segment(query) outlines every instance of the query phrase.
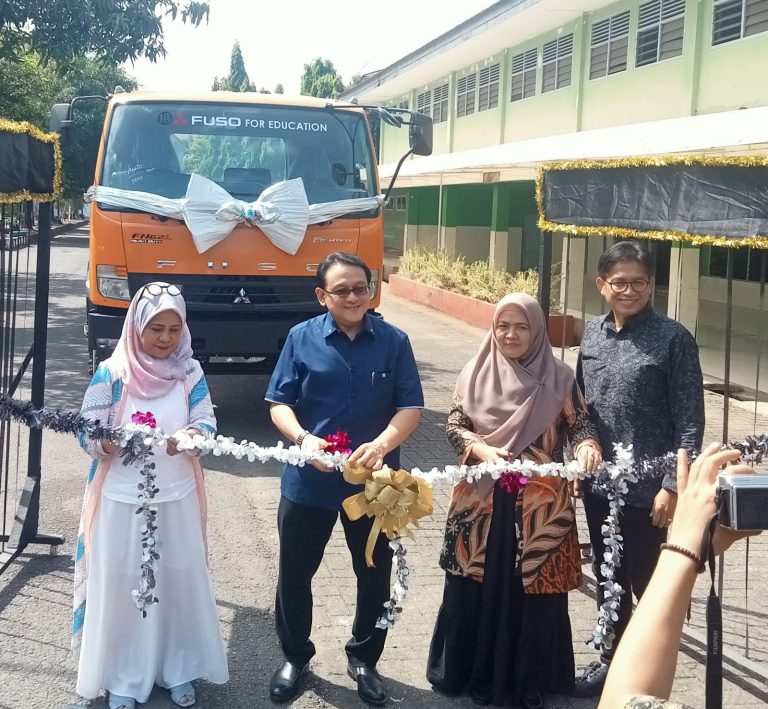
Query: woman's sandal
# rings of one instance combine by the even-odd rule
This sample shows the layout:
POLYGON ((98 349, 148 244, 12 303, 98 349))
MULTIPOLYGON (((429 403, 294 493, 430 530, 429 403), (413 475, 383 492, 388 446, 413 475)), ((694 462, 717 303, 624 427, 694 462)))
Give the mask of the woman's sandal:
POLYGON ((184 707, 190 707, 195 704, 196 700, 195 690, 191 682, 188 682, 183 684, 170 688, 170 695, 172 700, 177 706, 184 707))
POLYGON ((134 698, 117 695, 110 692, 108 703, 109 709, 135 709, 136 701, 134 698))

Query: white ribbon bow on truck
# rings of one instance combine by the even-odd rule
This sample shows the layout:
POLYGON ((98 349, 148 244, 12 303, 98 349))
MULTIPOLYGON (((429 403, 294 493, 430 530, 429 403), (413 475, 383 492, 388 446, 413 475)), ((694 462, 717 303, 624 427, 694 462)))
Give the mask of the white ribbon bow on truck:
POLYGON ((303 241, 308 225, 320 223, 351 213, 375 209, 384 202, 384 195, 315 204, 309 204, 301 177, 279 182, 266 188, 254 202, 247 202, 237 199, 216 183, 200 175, 192 173, 184 198, 173 199, 150 193, 93 185, 85 194, 86 201, 101 203, 112 207, 134 209, 184 221, 190 232, 199 253, 203 253, 226 238, 238 224, 243 223, 258 227, 275 246, 294 256, 303 241))

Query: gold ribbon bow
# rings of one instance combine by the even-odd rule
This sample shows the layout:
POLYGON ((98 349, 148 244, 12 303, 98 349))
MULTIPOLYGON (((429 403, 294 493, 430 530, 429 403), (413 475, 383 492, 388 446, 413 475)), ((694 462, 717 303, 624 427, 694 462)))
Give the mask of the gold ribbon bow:
POLYGON ((342 504, 347 516, 353 521, 365 516, 373 518, 373 524, 366 545, 366 562, 369 567, 373 567, 373 551, 379 533, 384 533, 391 540, 398 536, 413 536, 410 526, 419 527, 417 519, 433 514, 433 490, 431 485, 421 478, 413 476, 403 470, 393 470, 385 466, 381 470, 373 471, 357 464, 347 464, 344 473, 344 478, 348 483, 365 485, 365 490, 344 500, 342 504))

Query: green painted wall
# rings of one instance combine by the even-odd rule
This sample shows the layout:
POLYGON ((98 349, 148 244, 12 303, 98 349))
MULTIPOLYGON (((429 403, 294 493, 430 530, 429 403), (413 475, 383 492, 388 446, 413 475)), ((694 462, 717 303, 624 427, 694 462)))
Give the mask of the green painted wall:
MULTIPOLYGON (((687 0, 682 55, 642 67, 635 67, 638 10, 642 0, 622 0, 585 15, 578 21, 570 23, 518 45, 511 44, 507 51, 467 67, 456 67, 449 97, 450 121, 435 126, 435 153, 465 150, 500 143, 603 127, 768 104, 768 81, 763 80, 768 66, 768 32, 712 47, 713 0, 687 0), (575 34, 571 86, 541 94, 541 65, 538 69, 536 96, 510 103, 511 59, 514 54, 533 47, 541 48, 545 42, 570 31, 575 34), (589 46, 592 24, 627 9, 631 12, 627 70, 602 78, 589 80, 589 46), (456 82, 464 75, 497 61, 501 64, 500 107, 456 119, 456 82)), ((386 126, 382 163, 395 162, 407 147, 407 133, 386 126)), ((443 83, 451 77, 447 75, 439 80, 411 91, 412 107, 417 92, 443 83)))
POLYGON ((524 224, 524 216, 531 214, 536 214, 537 210, 535 194, 535 183, 532 181, 519 181, 521 182, 508 183, 510 192, 510 200, 509 223, 509 227, 522 227, 524 224))
MULTIPOLYGON (((382 122, 381 127, 381 142, 379 160, 379 164, 386 164, 392 162, 397 162, 409 148, 408 127, 395 128, 387 125, 382 122)), ((410 107, 414 107, 414 91, 407 94, 403 94, 393 97, 385 104, 394 107, 398 107, 402 102, 407 102, 410 107)))
MULTIPOLYGON (((681 56, 668 60, 585 82, 584 98, 582 110, 582 129, 586 130, 624 124, 631 122, 641 122, 690 115, 690 101, 686 85, 688 74, 681 56)), ((634 65, 634 56, 629 59, 634 65)))
POLYGON ((407 206, 408 190, 393 190, 390 201, 391 208, 385 208, 384 213, 384 244, 385 248, 402 251, 404 240, 404 231, 407 209, 397 209, 398 202, 397 197, 405 196, 407 206))
POLYGON ((521 52, 535 48, 539 48, 539 65, 537 69, 537 81, 536 92, 534 96, 513 102, 507 97, 503 142, 510 142, 562 133, 569 133, 578 130, 578 113, 580 57, 579 47, 581 26, 580 22, 572 22, 544 35, 535 38, 510 50, 505 72, 506 84, 511 84, 511 70, 513 57, 521 52), (568 33, 574 33, 574 51, 570 86, 545 93, 541 92, 542 79, 541 58, 541 48, 543 44, 568 33))
MULTIPOLYGON (((696 113, 707 113, 739 108, 760 106, 768 104, 768 83, 765 78, 768 73, 768 32, 766 32, 716 46, 711 45, 712 29, 712 14, 711 9, 702 16, 701 47, 699 62, 699 82, 695 105, 696 113)), ((711 5, 711 0, 707 0, 706 5, 711 5)))
POLYGON ((408 191, 409 195, 406 216, 407 223, 415 225, 438 225, 439 201, 439 187, 429 187, 413 188, 408 191))
POLYGON ((490 230, 493 193, 493 185, 480 184, 482 185, 463 185, 450 188, 450 199, 457 199, 457 209, 456 224, 445 224, 449 226, 485 227, 490 230))
MULTIPOLYGON (((485 60, 460 69, 456 71, 456 83, 466 75, 476 73, 482 68, 496 64, 500 64, 500 79, 499 106, 460 117, 455 117, 453 124, 453 152, 498 144, 501 138, 501 128, 502 116, 501 103, 502 93, 501 88, 507 79, 504 52, 489 57, 485 60)), ((454 90, 449 101, 454 117, 456 109, 456 93, 454 90)), ((476 95, 480 90, 476 88, 476 95)))

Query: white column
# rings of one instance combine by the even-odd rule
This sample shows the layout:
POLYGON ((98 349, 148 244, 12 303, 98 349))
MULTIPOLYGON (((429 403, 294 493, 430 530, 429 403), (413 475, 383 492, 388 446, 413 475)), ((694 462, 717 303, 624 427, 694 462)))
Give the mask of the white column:
POLYGON ((508 262, 509 242, 509 235, 508 231, 498 231, 490 230, 489 260, 491 267, 500 270, 506 270, 508 262))
POLYGON ((696 247, 682 247, 678 246, 671 249, 670 260, 668 316, 680 322, 695 336, 698 316, 699 292, 699 279, 700 271, 699 267, 700 249, 696 247))
POLYGON ((441 250, 444 254, 450 257, 456 256, 457 227, 442 227, 442 237, 443 235, 441 250))
POLYGON ((510 227, 508 230, 508 246, 507 269, 512 274, 519 272, 522 264, 522 250, 523 232, 522 227, 510 227))
POLYGON ((417 240, 416 235, 417 226, 405 223, 404 227, 403 246, 403 253, 409 248, 415 245, 417 240))
POLYGON ((561 305, 566 302, 566 281, 568 281, 568 313, 581 319, 581 310, 585 287, 593 287, 593 282, 589 276, 585 279, 584 271, 587 252, 587 238, 570 237, 570 253, 566 253, 568 244, 564 239, 562 252, 561 305))

